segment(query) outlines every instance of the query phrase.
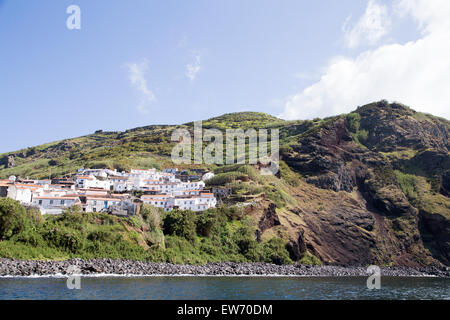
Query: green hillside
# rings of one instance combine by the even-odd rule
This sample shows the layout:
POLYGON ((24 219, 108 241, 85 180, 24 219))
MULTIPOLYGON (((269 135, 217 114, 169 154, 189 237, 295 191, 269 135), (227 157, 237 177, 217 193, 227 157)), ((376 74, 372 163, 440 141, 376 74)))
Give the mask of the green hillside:
MULTIPOLYGON (((280 173, 276 176, 262 176, 255 165, 212 165, 208 167, 217 175, 208 182, 208 187, 218 186, 231 188, 232 196, 222 199, 223 206, 209 213, 223 217, 218 233, 225 235, 221 238, 201 231, 204 222, 201 214, 190 222, 180 221, 185 227, 172 228, 168 219, 157 227, 146 224, 144 217, 137 217, 136 227, 118 220, 113 223, 123 235, 117 245, 107 249, 93 249, 89 234, 81 233, 79 237, 88 239, 79 251, 63 250, 46 238, 44 230, 38 232, 45 243, 56 251, 49 251, 45 257, 72 256, 90 257, 110 255, 116 257, 127 257, 124 241, 140 248, 139 258, 152 260, 202 263, 208 261, 235 260, 244 261, 289 261, 283 258, 287 252, 291 261, 345 265, 366 264, 414 266, 433 265, 450 265, 450 171, 449 134, 450 124, 448 120, 417 112, 404 105, 382 101, 359 107, 353 112, 324 119, 285 121, 263 113, 251 112, 233 113, 202 121, 204 128, 216 128, 223 130, 237 128, 278 128, 280 132, 280 173), (156 234, 167 243, 165 248, 158 246, 157 253, 152 239, 156 234), (238 217, 228 214, 228 210, 238 210, 238 217), (132 236, 126 233, 135 230, 139 234, 132 236), (278 253, 266 253, 273 249, 278 253), (245 235, 246 242, 239 238, 245 235)), ((170 141, 173 130, 183 128, 193 132, 193 122, 176 126, 154 125, 121 132, 97 132, 91 135, 56 142, 0 155, 0 179, 12 175, 39 178, 54 177, 74 173, 79 167, 108 168, 126 170, 132 168, 173 167, 170 156, 174 143, 170 141)), ((0 242, 0 256, 15 256, 25 251, 24 257, 36 257, 43 252, 32 251, 27 241, 12 236, 0 242)), ((57 218, 45 218, 49 224, 61 224, 76 233, 80 229, 106 232, 93 218, 82 227, 66 221, 71 215, 57 218)), ((179 167, 188 168, 202 165, 184 165, 179 167)))

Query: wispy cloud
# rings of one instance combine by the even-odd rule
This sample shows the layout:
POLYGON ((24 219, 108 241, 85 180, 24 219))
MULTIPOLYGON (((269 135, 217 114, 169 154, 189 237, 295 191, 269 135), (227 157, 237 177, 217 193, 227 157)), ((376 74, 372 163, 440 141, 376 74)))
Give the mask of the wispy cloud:
POLYGON ((201 69, 201 57, 200 53, 196 52, 194 54, 194 61, 186 65, 186 77, 190 79, 190 81, 194 81, 196 78, 198 73, 201 69))
POLYGON ((144 114, 148 114, 150 104, 156 102, 156 98, 154 93, 149 89, 147 81, 145 75, 148 69, 148 62, 146 58, 142 62, 138 63, 128 63, 124 66, 127 66, 129 79, 130 82, 140 95, 140 101, 137 107, 138 111, 144 114))
POLYGON ((368 4, 364 13, 355 24, 351 25, 352 16, 347 18, 342 28, 344 33, 344 38, 346 45, 350 48, 356 48, 362 44, 375 45, 383 36, 387 34, 391 26, 391 16, 390 18, 388 7, 380 4, 375 0, 369 0, 368 4))

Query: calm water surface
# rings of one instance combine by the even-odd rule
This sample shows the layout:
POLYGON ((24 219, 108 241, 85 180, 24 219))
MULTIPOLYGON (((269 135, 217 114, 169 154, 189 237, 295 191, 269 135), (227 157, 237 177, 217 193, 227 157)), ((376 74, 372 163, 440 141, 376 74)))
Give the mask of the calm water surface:
POLYGON ((450 280, 435 278, 396 278, 382 277, 380 290, 368 290, 366 286, 366 278, 354 277, 341 278, 329 277, 322 278, 284 277, 138 277, 131 278, 115 277, 88 278, 82 277, 80 290, 68 290, 66 284, 66 278, 0 278, 0 299, 137 299, 141 300, 150 299, 246 299, 294 299, 298 300, 307 299, 450 299, 450 280))

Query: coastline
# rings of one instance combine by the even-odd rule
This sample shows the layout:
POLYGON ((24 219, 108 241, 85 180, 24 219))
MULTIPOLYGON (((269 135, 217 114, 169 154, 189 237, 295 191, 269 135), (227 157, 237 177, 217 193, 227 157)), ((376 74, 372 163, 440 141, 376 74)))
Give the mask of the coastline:
MULTIPOLYGON (((310 266, 297 264, 289 265, 278 265, 263 263, 245 263, 223 262, 211 263, 204 265, 178 265, 166 263, 158 263, 139 261, 104 259, 94 259, 90 260, 72 259, 61 261, 15 260, 0 258, 0 278, 25 277, 66 277, 72 274, 71 266, 76 266, 79 271, 74 273, 90 277, 152 277, 176 276, 223 277, 237 277, 241 276, 256 277, 364 277, 370 276, 365 266, 310 266)), ((398 277, 431 277, 450 278, 450 268, 425 267, 421 268, 397 267, 381 267, 381 276, 398 277)))

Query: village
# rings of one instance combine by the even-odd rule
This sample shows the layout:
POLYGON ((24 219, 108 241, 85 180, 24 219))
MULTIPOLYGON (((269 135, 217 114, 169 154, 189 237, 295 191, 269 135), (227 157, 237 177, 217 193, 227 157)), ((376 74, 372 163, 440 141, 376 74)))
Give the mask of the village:
POLYGON ((57 215, 74 206, 79 206, 83 212, 104 212, 120 216, 128 216, 138 214, 141 206, 145 204, 160 208, 167 212, 175 209, 197 211, 203 211, 217 206, 217 200, 215 194, 205 189, 205 181, 213 177, 214 173, 199 169, 190 175, 185 171, 180 171, 176 168, 170 168, 160 171, 154 168, 150 169, 132 169, 128 172, 106 169, 87 169, 81 168, 71 177, 59 178, 44 180, 22 179, 12 176, 8 179, 0 181, 0 197, 7 197, 18 201, 25 206, 38 208, 42 214, 48 214, 57 215))

